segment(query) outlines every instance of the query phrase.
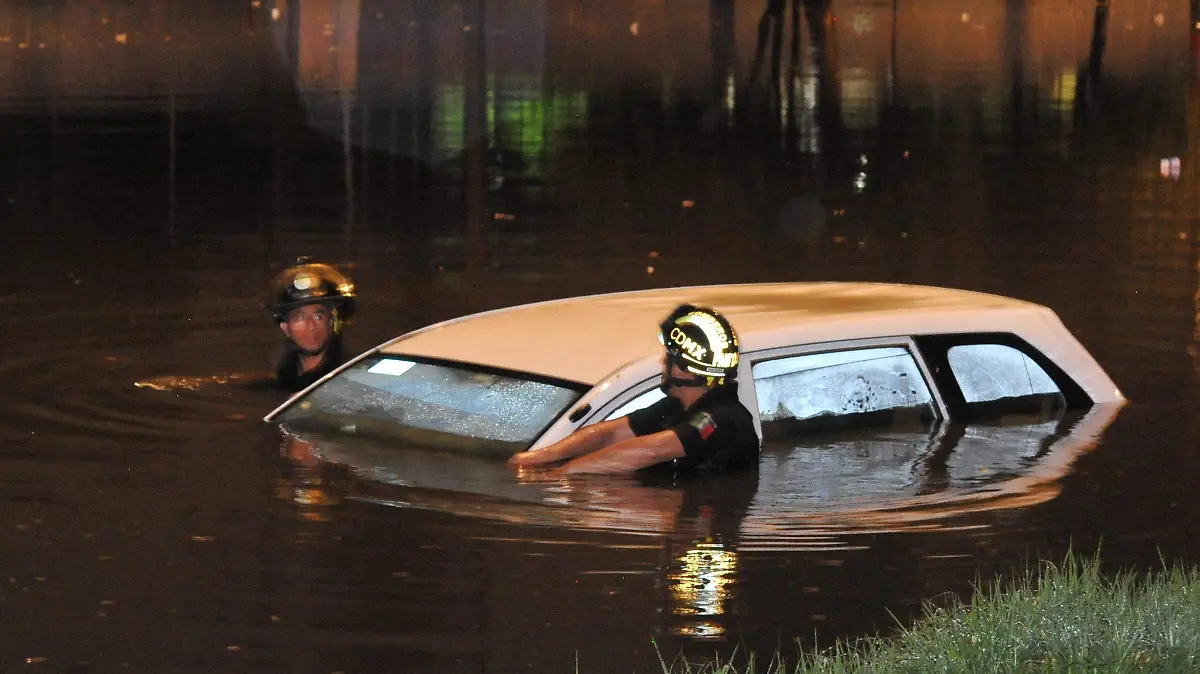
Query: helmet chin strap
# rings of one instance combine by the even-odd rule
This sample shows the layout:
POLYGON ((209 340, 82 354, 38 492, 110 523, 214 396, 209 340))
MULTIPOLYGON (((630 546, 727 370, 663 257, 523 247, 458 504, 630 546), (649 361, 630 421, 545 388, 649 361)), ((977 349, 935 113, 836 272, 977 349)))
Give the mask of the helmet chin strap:
POLYGON ((666 394, 670 389, 675 387, 690 388, 708 388, 704 380, 689 378, 667 377, 663 377, 660 383, 659 388, 666 394))
POLYGON ((664 393, 668 393, 670 389, 675 387, 686 388, 707 388, 711 386, 712 377, 690 377, 686 378, 673 376, 668 368, 663 374, 659 387, 664 393))
POLYGON ((686 369, 686 364, 674 358, 669 352, 668 357, 669 363, 660 380, 659 388, 664 393, 669 393, 670 389, 675 387, 686 388, 712 388, 724 385, 728 376, 698 375, 694 377, 684 378, 672 376, 670 367, 677 364, 682 369, 686 369))

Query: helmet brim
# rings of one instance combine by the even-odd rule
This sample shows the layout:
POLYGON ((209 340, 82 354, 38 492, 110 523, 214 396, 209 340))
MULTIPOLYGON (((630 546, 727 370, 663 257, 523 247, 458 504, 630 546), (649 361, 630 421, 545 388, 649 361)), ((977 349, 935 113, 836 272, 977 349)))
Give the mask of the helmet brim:
POLYGON ((315 304, 321 304, 331 306, 339 310, 341 321, 349 320, 353 313, 354 299, 343 296, 327 296, 323 297, 315 297, 269 306, 272 316, 279 322, 286 322, 287 316, 291 311, 304 306, 315 304))

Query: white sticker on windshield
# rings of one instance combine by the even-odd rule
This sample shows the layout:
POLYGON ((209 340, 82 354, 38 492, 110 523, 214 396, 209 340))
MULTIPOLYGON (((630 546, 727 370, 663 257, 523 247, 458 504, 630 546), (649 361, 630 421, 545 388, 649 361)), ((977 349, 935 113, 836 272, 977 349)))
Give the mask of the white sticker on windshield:
POLYGON ((396 376, 402 375, 414 366, 415 362, 397 359, 385 359, 380 361, 367 370, 369 373, 382 374, 396 376))

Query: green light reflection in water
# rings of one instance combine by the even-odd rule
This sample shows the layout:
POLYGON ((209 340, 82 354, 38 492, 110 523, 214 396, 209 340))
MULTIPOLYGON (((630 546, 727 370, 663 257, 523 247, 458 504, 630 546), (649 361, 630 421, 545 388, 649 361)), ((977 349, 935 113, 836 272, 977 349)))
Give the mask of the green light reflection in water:
MULTIPOLYGON (((541 178, 544 174, 547 152, 554 150, 554 145, 568 133, 585 127, 588 119, 588 94, 581 91, 562 91, 549 94, 543 90, 541 77, 532 75, 507 75, 502 78, 502 86, 497 88, 495 76, 490 76, 487 94, 487 125, 490 130, 489 147, 516 151, 520 156, 521 174, 527 178, 541 178)), ((434 109, 436 161, 445 162, 458 157, 465 147, 465 89, 462 84, 441 86, 437 91, 434 109)))

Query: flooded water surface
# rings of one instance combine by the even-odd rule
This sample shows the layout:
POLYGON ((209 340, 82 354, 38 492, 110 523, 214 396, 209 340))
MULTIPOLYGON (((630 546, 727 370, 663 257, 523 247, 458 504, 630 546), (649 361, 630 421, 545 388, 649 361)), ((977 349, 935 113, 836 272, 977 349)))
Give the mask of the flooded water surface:
POLYGON ((296 2, 217 3, 202 16, 171 3, 0 9, 2 68, 0 337, 0 671, 289 672, 653 672, 680 652, 694 660, 750 649, 762 656, 890 630, 919 618, 923 602, 970 596, 973 582, 1099 548, 1106 567, 1147 570, 1200 559, 1200 219, 1200 89, 1193 15, 1182 0, 1112 4, 972 1, 952 9, 861 2, 751 3, 568 3, 296 2), (726 282, 845 280, 940 285, 1009 295, 1050 306, 1109 373, 1129 403, 1012 422, 829 434, 803 442, 767 442, 758 472, 676 484, 643 476, 525 481, 501 462, 283 429, 261 419, 286 398, 268 380, 280 334, 262 305, 268 279, 300 254, 335 262, 356 280, 361 304, 346 334, 355 353, 419 326, 476 311, 586 293, 726 282))

